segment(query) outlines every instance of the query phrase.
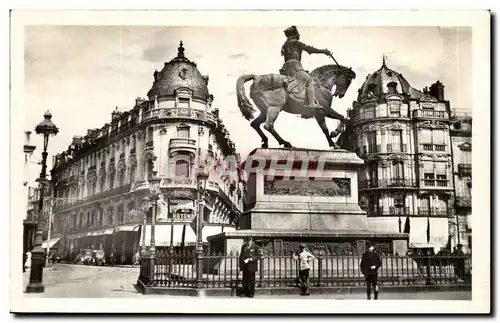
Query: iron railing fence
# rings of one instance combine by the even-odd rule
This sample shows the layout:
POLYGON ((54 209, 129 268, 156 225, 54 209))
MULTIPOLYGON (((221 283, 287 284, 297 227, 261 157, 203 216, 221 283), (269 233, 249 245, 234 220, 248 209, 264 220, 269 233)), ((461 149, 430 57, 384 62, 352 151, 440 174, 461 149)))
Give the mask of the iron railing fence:
MULTIPOLYGON (((241 286, 242 274, 239 268, 239 255, 235 253, 227 255, 221 254, 201 254, 202 274, 201 280, 197 282, 196 271, 196 254, 191 252, 185 253, 174 253, 167 252, 157 254, 152 258, 146 255, 141 258, 140 275, 139 279, 147 286, 162 287, 168 288, 173 287, 234 288, 241 286)), ((381 256, 382 265, 378 272, 378 279, 381 285, 409 285, 470 283, 471 267, 471 257, 467 255, 462 257, 450 256, 385 256, 381 256)), ((320 287, 349 286, 361 286, 365 284, 365 280, 360 268, 361 256, 352 256, 323 255, 317 257, 312 261, 309 275, 311 285, 320 287)), ((270 255, 261 257, 256 275, 256 287, 291 287, 296 286, 299 269, 298 261, 289 256, 270 255)))

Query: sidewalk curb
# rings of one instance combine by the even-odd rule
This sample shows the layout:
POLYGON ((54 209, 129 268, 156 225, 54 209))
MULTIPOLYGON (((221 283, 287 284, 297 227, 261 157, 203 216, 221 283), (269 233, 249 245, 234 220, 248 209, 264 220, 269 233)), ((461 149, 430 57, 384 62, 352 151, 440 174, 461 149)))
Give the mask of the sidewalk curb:
MULTIPOLYGON (((222 288, 218 289, 212 288, 205 288, 201 289, 191 288, 180 288, 174 287, 170 288, 164 287, 146 287, 139 279, 134 286, 138 292, 147 295, 166 295, 189 296, 197 296, 201 295, 208 296, 231 296, 238 297, 236 288, 222 288)), ((401 286, 380 286, 380 293, 408 293, 431 292, 462 291, 471 291, 471 285, 467 284, 451 284, 449 285, 423 285, 401 286)), ((311 294, 362 294, 366 292, 365 286, 337 286, 333 287, 310 287, 311 294)), ((257 287, 255 290, 255 295, 298 295, 300 292, 299 288, 289 287, 271 287, 267 288, 257 287)))

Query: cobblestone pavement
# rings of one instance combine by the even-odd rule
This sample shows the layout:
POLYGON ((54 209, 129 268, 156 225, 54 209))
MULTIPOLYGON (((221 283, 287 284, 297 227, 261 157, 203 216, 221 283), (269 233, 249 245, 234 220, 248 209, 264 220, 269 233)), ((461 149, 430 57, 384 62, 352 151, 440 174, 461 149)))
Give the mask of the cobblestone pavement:
MULTIPOLYGON (((45 292, 42 294, 25 294, 29 297, 62 298, 147 298, 153 297, 168 298, 178 298, 181 296, 159 295, 143 295, 137 292, 134 286, 137 280, 139 273, 139 267, 102 267, 62 264, 56 264, 52 267, 44 269, 44 278, 45 292)), ((471 291, 449 291, 447 292, 434 292, 380 293, 379 299, 448 300, 471 300, 471 291)), ((255 298, 288 299, 296 298, 315 299, 365 299, 366 295, 362 293, 354 294, 331 294, 311 295, 306 297, 302 297, 298 295, 256 295, 255 298)), ((29 268, 23 275, 25 288, 29 281, 29 268)))

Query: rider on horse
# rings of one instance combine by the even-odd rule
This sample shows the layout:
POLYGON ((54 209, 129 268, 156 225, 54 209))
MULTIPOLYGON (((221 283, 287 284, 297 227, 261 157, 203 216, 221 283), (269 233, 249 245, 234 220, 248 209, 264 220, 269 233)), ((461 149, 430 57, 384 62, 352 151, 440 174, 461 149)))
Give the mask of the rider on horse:
POLYGON ((299 41, 300 35, 295 25, 284 30, 284 34, 288 38, 282 47, 281 52, 285 62, 279 74, 290 76, 296 80, 287 86, 287 91, 292 92, 297 94, 302 92, 305 88, 305 102, 304 107, 310 109, 320 109, 320 111, 325 110, 322 106, 316 103, 314 82, 311 77, 303 68, 301 62, 302 51, 305 51, 309 54, 313 54, 318 53, 330 56, 333 54, 327 49, 317 49, 311 46, 309 46, 299 41))

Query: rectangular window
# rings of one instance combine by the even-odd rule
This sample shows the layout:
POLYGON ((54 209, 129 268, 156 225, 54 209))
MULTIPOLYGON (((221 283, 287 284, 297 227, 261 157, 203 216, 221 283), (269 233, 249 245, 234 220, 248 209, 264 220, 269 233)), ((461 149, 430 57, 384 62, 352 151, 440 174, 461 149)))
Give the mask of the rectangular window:
POLYGON ((371 153, 376 153, 377 151, 377 140, 376 131, 369 131, 371 132, 367 132, 368 146, 368 152, 371 153))
POLYGON ((180 138, 190 138, 190 128, 186 126, 179 126, 177 129, 177 137, 180 138))
POLYGON ((368 119, 375 118, 375 108, 374 106, 370 106, 365 108, 365 119, 368 119))
POLYGON ((190 102, 189 98, 178 98, 178 107, 181 108, 189 108, 189 100, 190 102))
POLYGON ((401 106, 400 102, 396 101, 394 102, 390 102, 388 103, 390 115, 392 117, 400 117, 401 113, 401 106))
POLYGON ((421 129, 419 133, 420 143, 427 144, 431 144, 432 142, 432 130, 428 129, 421 129))
POLYGON ((404 178, 403 169, 403 162, 401 161, 393 161, 392 166, 392 179, 402 179, 404 178))
POLYGON ((401 152, 402 144, 402 130, 390 130, 389 133, 390 140, 392 152, 401 152))

